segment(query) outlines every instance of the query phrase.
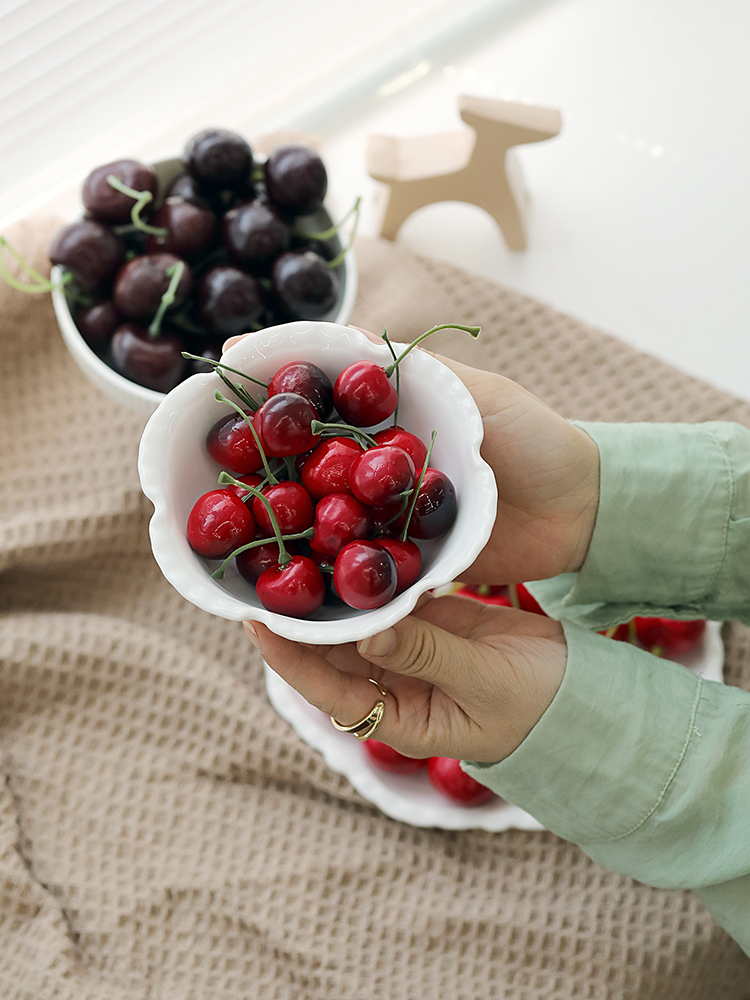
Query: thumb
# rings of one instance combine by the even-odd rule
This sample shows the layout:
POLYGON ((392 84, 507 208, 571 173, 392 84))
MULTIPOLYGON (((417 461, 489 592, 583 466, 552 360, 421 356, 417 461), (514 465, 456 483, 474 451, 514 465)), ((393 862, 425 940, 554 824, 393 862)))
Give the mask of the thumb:
POLYGON ((387 670, 422 679, 447 690, 454 688, 456 679, 471 670, 470 642, 442 629, 428 621, 409 615, 390 628, 360 641, 357 645, 359 654, 365 659, 387 670))

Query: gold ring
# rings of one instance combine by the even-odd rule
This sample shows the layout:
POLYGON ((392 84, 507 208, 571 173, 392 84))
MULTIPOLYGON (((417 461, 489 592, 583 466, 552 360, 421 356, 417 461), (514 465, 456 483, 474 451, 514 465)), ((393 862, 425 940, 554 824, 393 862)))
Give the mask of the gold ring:
MULTIPOLYGON (((362 719, 350 725, 344 725, 340 723, 332 716, 330 717, 333 725, 337 730, 353 734, 359 741, 364 741, 372 737, 382 721, 385 705, 383 700, 377 702, 371 711, 362 719)), ((383 699, 387 697, 388 693, 385 687, 373 678, 367 679, 376 686, 383 699)))

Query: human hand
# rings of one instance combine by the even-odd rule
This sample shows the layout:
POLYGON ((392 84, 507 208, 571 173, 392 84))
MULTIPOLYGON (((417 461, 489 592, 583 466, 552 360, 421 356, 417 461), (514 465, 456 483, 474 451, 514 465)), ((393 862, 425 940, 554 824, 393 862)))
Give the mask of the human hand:
POLYGON ((365 717, 379 698, 367 678, 378 680, 388 690, 383 718, 376 737, 409 757, 440 756, 489 762, 502 760, 520 745, 552 701, 564 674, 567 651, 561 624, 546 617, 454 596, 425 597, 413 613, 386 631, 357 643, 329 646, 310 646, 283 639, 258 622, 245 623, 246 631, 269 665, 309 702, 346 725, 365 717))

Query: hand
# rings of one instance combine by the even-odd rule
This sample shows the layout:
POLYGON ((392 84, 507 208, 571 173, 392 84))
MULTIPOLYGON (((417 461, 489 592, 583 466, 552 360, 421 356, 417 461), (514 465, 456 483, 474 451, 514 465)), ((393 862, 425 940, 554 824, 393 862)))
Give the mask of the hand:
POLYGON ((379 697, 367 678, 379 680, 388 690, 383 718, 376 737, 400 752, 413 757, 441 756, 495 763, 508 755, 522 742, 550 704, 563 678, 567 651, 561 625, 552 619, 507 608, 488 606, 466 597, 426 597, 416 611, 388 630, 358 643, 333 646, 307 646, 279 637, 259 623, 244 623, 249 636, 271 667, 312 704, 346 725, 367 716, 379 697))

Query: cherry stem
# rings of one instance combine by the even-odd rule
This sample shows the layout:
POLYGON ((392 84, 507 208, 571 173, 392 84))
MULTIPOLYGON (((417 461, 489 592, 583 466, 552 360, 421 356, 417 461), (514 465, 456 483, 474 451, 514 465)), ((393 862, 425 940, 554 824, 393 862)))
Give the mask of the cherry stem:
POLYGON ((166 269, 165 274, 171 278, 168 286, 162 297, 157 311, 148 329, 149 336, 155 338, 159 334, 163 317, 166 311, 175 301, 177 287, 181 279, 186 266, 183 261, 179 260, 177 262, 166 269))
POLYGON ((400 375, 398 365, 398 360, 392 344, 388 336, 387 329, 384 328, 382 338, 387 345, 396 366, 395 372, 396 374, 396 384, 397 402, 394 414, 394 427, 398 426, 398 410, 400 399, 400 375))
POLYGON ((342 432, 347 431, 353 436, 362 439, 362 442, 372 447, 377 447, 377 442, 374 438, 358 427, 343 423, 329 423, 313 420, 310 427, 312 435, 325 435, 343 436, 342 432))
POLYGON ((9 286, 17 290, 31 294, 43 294, 62 287, 72 280, 73 276, 71 272, 66 272, 59 283, 53 282, 39 273, 15 251, 6 238, 0 235, 0 274, 9 286), (33 279, 33 283, 22 282, 9 273, 6 265, 4 253, 6 250, 20 265, 27 274, 33 279))
POLYGON ((275 541, 279 548, 279 557, 278 562, 281 567, 285 566, 292 558, 284 544, 284 537, 281 532, 276 516, 268 499, 261 491, 232 477, 229 473, 222 471, 217 481, 222 485, 232 484, 260 499, 267 511, 274 535, 271 541, 275 541))
POLYGON ((187 352, 182 352, 182 356, 188 359, 202 361, 211 365, 215 368, 220 368, 244 378, 266 389, 268 388, 268 384, 229 366, 220 361, 215 360, 202 357, 196 356, 187 352))
MULTIPOLYGON (((263 448, 252 421, 240 406, 236 404, 221 393, 220 390, 216 390, 214 394, 216 400, 227 404, 243 417, 249 426, 260 454, 263 465, 268 481, 273 485, 278 485, 279 481, 275 476, 271 470, 263 448)), ((247 485, 239 483, 243 489, 252 490, 247 485)))
POLYGON ((520 610, 521 608, 516 583, 508 585, 509 598, 511 602, 511 606, 515 609, 520 610))
POLYGON ((431 434, 431 439, 419 478, 414 488, 411 502, 406 520, 401 536, 401 541, 406 541, 407 539, 409 525, 413 514, 420 489, 426 473, 436 437, 437 431, 433 430, 431 434))
POLYGON ((441 324, 434 327, 419 336, 407 346, 388 368, 384 369, 389 378, 398 367, 403 358, 421 342, 436 332, 447 329, 457 330, 469 333, 475 340, 481 331, 481 326, 469 326, 454 324, 441 324))
MULTIPOLYGON (((246 551, 260 546, 277 542, 276 536, 267 538, 259 539, 241 546, 229 555, 218 569, 211 574, 213 579, 221 580, 229 563, 239 555, 246 551)), ((311 527, 302 532, 282 536, 284 542, 310 538, 314 535, 314 528, 311 527)))
POLYGON ((311 240, 324 241, 331 239, 338 234, 341 228, 353 214, 354 220, 347 245, 331 261, 327 262, 327 267, 333 269, 339 265, 352 245, 358 225, 361 201, 359 195, 355 200, 354 205, 338 223, 334 224, 325 230, 313 233, 297 231, 297 235, 311 240))
POLYGON ((154 199, 150 190, 138 191, 128 186, 114 175, 110 174, 106 178, 108 184, 116 190, 123 194, 134 199, 134 204, 131 210, 131 221, 136 228, 148 234, 165 238, 168 234, 168 228, 150 226, 140 218, 140 214, 144 207, 154 199))

